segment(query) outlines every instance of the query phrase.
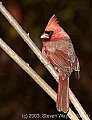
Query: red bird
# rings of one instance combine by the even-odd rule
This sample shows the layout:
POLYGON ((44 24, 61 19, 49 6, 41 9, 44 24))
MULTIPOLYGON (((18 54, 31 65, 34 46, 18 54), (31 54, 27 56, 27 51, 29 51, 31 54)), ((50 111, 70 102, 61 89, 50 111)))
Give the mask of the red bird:
POLYGON ((79 78, 79 73, 80 69, 79 62, 74 50, 73 45, 70 38, 65 31, 61 28, 57 22, 57 19, 55 15, 53 15, 49 21, 46 27, 44 32, 41 36, 41 38, 44 38, 43 46, 42 51, 43 55, 52 63, 55 69, 58 73, 58 85, 57 100, 56 105, 57 109, 59 112, 62 111, 65 113, 67 113, 69 108, 69 78, 71 74, 73 71, 74 70, 76 74, 77 78, 79 78))

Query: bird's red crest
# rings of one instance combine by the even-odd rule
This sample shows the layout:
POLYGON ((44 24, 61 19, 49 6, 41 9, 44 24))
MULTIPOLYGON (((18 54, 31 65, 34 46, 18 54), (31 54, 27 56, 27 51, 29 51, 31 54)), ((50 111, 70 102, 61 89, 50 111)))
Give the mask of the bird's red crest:
POLYGON ((56 22, 58 22, 56 16, 54 14, 50 19, 47 25, 45 30, 48 31, 52 30, 53 27, 53 30, 57 30, 59 27, 58 23, 56 22))
MULTIPOLYGON (((54 41, 60 39, 67 39, 68 38, 69 40, 69 37, 65 31, 59 26, 57 19, 55 15, 53 15, 50 19, 45 29, 45 31, 52 31, 55 33, 51 36, 50 41, 54 41)), ((48 37, 46 35, 48 34, 45 34, 45 37, 48 37)), ((43 36, 43 38, 44 38, 44 37, 43 36)))

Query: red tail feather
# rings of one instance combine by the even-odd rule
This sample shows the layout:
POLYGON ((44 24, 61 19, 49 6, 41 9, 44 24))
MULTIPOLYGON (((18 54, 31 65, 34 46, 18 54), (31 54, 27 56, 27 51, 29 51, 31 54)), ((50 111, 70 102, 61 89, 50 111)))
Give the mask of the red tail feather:
POLYGON ((69 107, 69 79, 67 75, 63 81, 61 76, 59 76, 58 87, 57 100, 56 106, 58 111, 63 111, 65 113, 68 111, 69 107))

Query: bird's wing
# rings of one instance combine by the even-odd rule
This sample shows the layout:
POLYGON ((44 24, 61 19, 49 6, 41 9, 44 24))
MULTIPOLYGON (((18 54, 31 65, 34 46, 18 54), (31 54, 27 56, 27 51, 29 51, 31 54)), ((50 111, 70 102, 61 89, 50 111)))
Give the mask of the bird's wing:
POLYGON ((65 73, 70 74, 71 74, 72 70, 73 70, 72 63, 73 63, 75 58, 75 54, 72 43, 68 41, 60 40, 56 41, 49 43, 51 42, 45 43, 47 44, 46 47, 46 53, 47 57, 49 60, 53 65, 58 67, 59 69, 64 71, 65 73))
POLYGON ((76 55, 71 41, 58 40, 56 41, 50 42, 46 42, 44 45, 43 53, 45 53, 46 58, 55 66, 59 68, 61 70, 69 75, 73 70, 78 71, 79 71, 79 64, 78 59, 76 55))
POLYGON ((69 56, 62 51, 61 50, 57 50, 53 53, 50 53, 48 57, 48 58, 52 60, 52 64, 57 67, 61 70, 67 74, 70 74, 68 69, 70 66, 69 56))

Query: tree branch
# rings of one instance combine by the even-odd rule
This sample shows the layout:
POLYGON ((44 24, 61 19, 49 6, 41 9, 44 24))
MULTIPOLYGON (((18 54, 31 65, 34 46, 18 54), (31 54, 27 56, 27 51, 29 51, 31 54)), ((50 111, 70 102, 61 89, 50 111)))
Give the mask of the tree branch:
MULTIPOLYGON (((43 90, 55 101, 56 101, 56 93, 42 78, 27 64, 29 63, 27 63, 18 56, 5 42, 0 38, 0 46, 13 60, 26 72, 34 79, 36 83, 38 83, 43 90)), ((69 108, 69 110, 68 114, 67 114, 70 119, 73 120, 78 120, 78 119, 74 112, 69 108)))
MULTIPOLYGON (((56 80, 57 82, 58 78, 58 75, 56 71, 55 71, 53 67, 47 59, 45 58, 44 57, 39 49, 33 42, 29 36, 29 34, 26 34, 26 33, 17 22, 6 9, 2 4, 0 1, 0 10, 1 12, 6 18, 10 23, 16 30, 20 35, 23 39, 33 51, 44 65, 49 71, 56 80)), ((70 99, 72 103, 82 118, 84 120, 90 120, 90 119, 81 105, 78 101, 77 99, 71 90, 69 90, 70 99)))

